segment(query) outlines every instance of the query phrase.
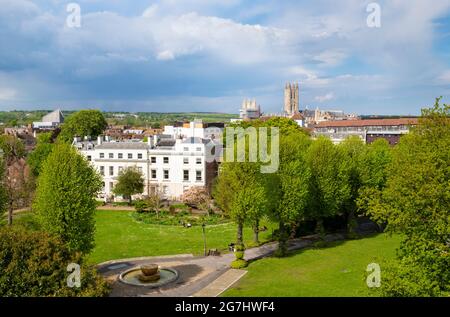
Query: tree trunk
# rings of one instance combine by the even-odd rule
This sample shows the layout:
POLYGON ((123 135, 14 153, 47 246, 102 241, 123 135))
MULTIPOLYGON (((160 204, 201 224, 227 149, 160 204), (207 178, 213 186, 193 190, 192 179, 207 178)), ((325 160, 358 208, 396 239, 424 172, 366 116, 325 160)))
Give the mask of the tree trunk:
POLYGON ((321 218, 317 219, 316 228, 316 233, 320 234, 321 237, 324 237, 325 233, 324 224, 323 225, 323 220, 324 219, 321 218))
POLYGON ((243 246, 243 222, 241 221, 238 222, 237 231, 237 245, 243 246))
POLYGON ((254 235, 253 238, 253 242, 257 245, 259 245, 259 219, 256 219, 254 223, 253 231, 254 235))
POLYGON ((278 244, 279 242, 278 250, 279 254, 278 255, 283 257, 284 256, 287 254, 287 235, 285 225, 283 221, 280 221, 279 226, 279 231, 278 244))
POLYGON ((356 226, 356 220, 355 215, 353 211, 351 211, 348 213, 347 220, 347 229, 349 234, 353 234, 355 232, 356 226))
POLYGON ((12 226, 13 218, 13 208, 12 204, 10 204, 8 210, 8 225, 11 226, 12 226))
POLYGON ((130 194, 129 199, 129 205, 132 206, 132 197, 130 194))

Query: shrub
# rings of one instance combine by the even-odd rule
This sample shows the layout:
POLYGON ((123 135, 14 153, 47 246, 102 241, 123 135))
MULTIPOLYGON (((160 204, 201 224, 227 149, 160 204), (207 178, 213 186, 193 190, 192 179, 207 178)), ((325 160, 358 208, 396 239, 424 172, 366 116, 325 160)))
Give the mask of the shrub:
POLYGON ((239 269, 246 268, 248 266, 248 262, 242 259, 235 259, 231 264, 231 268, 235 269, 239 269))
POLYGON ((134 203, 135 210, 139 213, 146 212, 148 211, 148 205, 146 201, 142 200, 136 200, 134 203))
POLYGON ((238 251, 234 252, 234 253, 237 260, 243 260, 244 258, 244 252, 242 251, 238 251))
POLYGON ((0 296, 10 297, 25 296, 106 296, 108 292, 108 285, 97 273, 95 269, 82 265, 82 260, 78 254, 71 253, 65 243, 58 238, 47 233, 35 231, 31 232, 20 228, 1 228, 0 233, 0 276, 0 296), (69 274, 66 270, 69 263, 77 263, 81 265, 81 288, 69 288, 66 283, 69 274))

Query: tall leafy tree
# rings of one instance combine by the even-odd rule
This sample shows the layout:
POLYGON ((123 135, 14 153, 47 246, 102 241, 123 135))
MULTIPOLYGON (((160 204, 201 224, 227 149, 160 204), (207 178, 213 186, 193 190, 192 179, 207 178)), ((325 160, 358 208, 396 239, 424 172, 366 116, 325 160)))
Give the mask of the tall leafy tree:
POLYGON ((341 167, 347 172, 347 179, 349 187, 349 195, 344 202, 343 209, 347 216, 347 226, 349 234, 353 233, 356 226, 356 213, 358 209, 356 202, 359 196, 359 193, 362 186, 362 175, 363 161, 366 151, 366 147, 363 141, 358 136, 351 136, 338 145, 343 154, 342 164, 345 166, 341 167))
POLYGON ((278 239, 279 243, 278 256, 284 256, 287 252, 287 241, 289 237, 289 228, 294 229, 298 223, 306 218, 306 210, 310 195, 309 185, 311 174, 310 167, 306 164, 305 155, 311 142, 308 136, 297 132, 282 136, 280 143, 280 166, 277 174, 272 177, 272 187, 271 194, 276 198, 276 204, 271 213, 273 218, 279 223, 279 230, 278 239))
POLYGON ((142 194, 144 190, 144 178, 142 174, 138 169, 133 167, 130 167, 123 170, 119 173, 117 184, 114 186, 113 190, 114 194, 123 196, 129 200, 129 204, 132 205, 132 196, 138 194, 142 194))
POLYGON ((71 142, 75 136, 83 137, 90 136, 94 138, 103 133, 107 126, 106 120, 101 112, 97 110, 81 110, 81 111, 71 114, 65 121, 61 128, 61 131, 58 138, 63 141, 67 142, 71 142))
POLYGON ((52 138, 52 133, 42 133, 37 136, 37 144, 35 149, 29 154, 27 158, 27 162, 35 176, 38 176, 43 164, 51 152, 53 148, 54 144, 52 138))
POLYGON ((39 178, 33 207, 44 230, 58 236, 66 243, 71 251, 89 253, 94 245, 95 220, 94 215, 96 207, 96 195, 102 188, 101 178, 94 170, 83 156, 79 154, 75 148, 65 143, 56 145, 44 163, 39 178))
POLYGON ((325 137, 318 137, 309 148, 307 155, 307 161, 311 171, 311 177, 310 188, 311 192, 308 210, 309 216, 317 221, 317 230, 322 233, 324 232, 323 222, 324 218, 336 215, 342 210, 343 204, 350 198, 350 186, 348 180, 348 174, 347 167, 343 162, 345 158, 343 152, 328 139, 325 137))
POLYGON ((439 98, 433 108, 422 110, 422 116, 417 127, 410 134, 403 137, 393 152, 392 162, 389 166, 387 182, 380 195, 372 196, 368 204, 368 213, 377 221, 387 223, 386 231, 402 233, 404 238, 398 253, 398 262, 385 270, 384 281, 381 286, 383 294, 389 296, 436 296, 448 294, 450 290, 450 153, 450 105, 440 105, 439 98))

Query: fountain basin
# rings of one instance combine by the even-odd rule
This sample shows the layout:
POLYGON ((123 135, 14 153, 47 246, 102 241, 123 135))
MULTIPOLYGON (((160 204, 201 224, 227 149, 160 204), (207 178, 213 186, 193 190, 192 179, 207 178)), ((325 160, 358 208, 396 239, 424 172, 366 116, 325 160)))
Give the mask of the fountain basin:
POLYGON ((135 267, 121 273, 119 277, 119 281, 123 283, 128 285, 144 287, 151 288, 157 288, 166 285, 175 281, 178 277, 178 273, 176 270, 169 268, 159 268, 159 279, 155 280, 151 278, 147 281, 143 275, 142 267, 135 267))

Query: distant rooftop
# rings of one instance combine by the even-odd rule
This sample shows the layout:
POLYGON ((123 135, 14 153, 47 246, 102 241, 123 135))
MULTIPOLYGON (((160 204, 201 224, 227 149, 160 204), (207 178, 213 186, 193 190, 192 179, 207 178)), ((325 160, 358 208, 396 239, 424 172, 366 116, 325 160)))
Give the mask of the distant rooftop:
POLYGON ((64 117, 60 109, 58 109, 42 117, 41 123, 42 122, 48 122, 59 123, 63 123, 64 121, 64 117))
POLYGON ((146 150, 150 147, 147 143, 139 142, 106 142, 96 146, 97 149, 124 149, 124 150, 131 149, 138 150, 143 149, 141 150, 146 150))
POLYGON ((418 118, 401 118, 399 119, 376 119, 354 120, 349 120, 329 121, 321 122, 316 125, 317 128, 326 127, 354 127, 377 126, 388 126, 411 125, 418 125, 418 118))

